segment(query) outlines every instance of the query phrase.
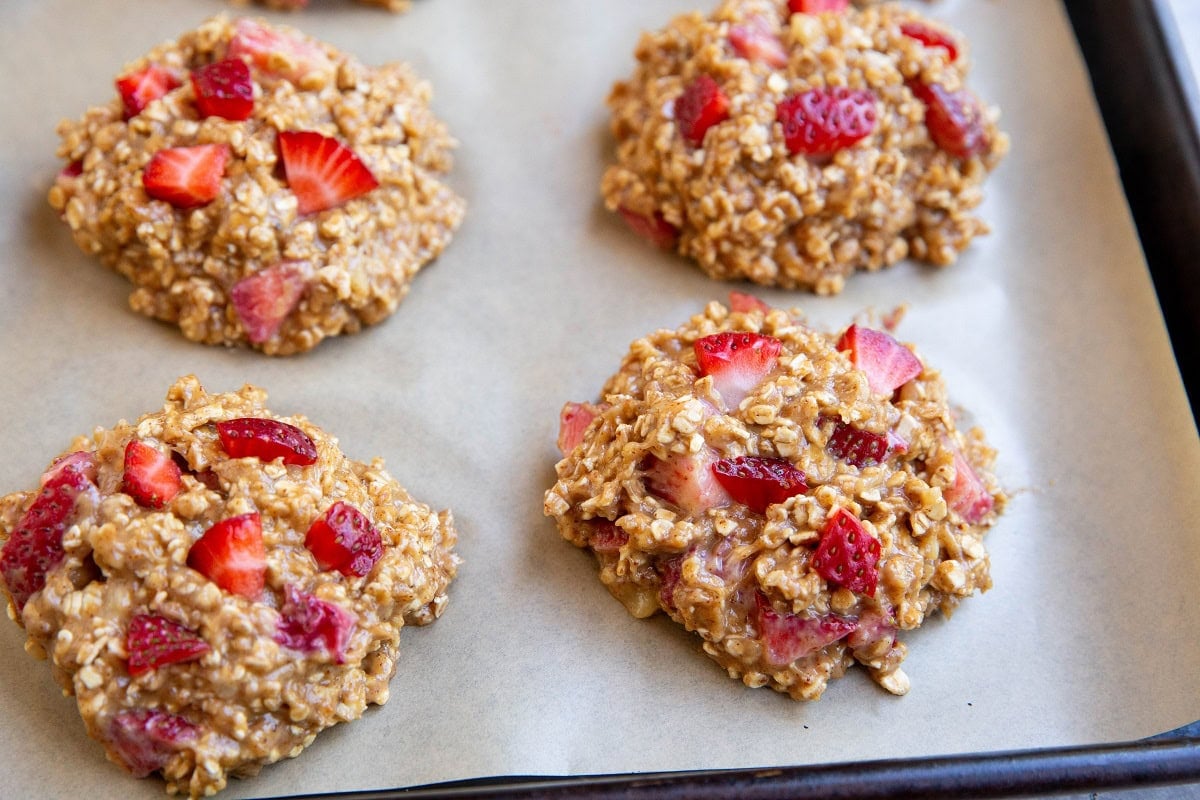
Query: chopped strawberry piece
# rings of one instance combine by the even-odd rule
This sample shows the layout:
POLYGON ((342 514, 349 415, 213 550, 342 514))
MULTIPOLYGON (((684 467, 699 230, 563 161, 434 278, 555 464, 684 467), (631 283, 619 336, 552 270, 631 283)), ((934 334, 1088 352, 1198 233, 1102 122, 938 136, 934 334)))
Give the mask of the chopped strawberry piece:
POLYGON ((345 651, 356 625, 357 617, 351 612, 336 604, 322 600, 313 595, 304 593, 289 584, 285 589, 285 601, 280 611, 280 619, 276 628, 275 641, 287 648, 307 653, 324 651, 330 654, 335 662, 341 664, 345 659, 345 651))
POLYGON ((772 29, 767 20, 759 16, 755 16, 746 20, 746 24, 731 26, 728 36, 731 47, 737 55, 750 61, 759 61, 777 69, 787 66, 789 60, 787 51, 779 37, 772 29))
POLYGON ((771 310, 769 305, 754 295, 731 290, 729 294, 730 309, 734 312, 748 312, 759 311, 765 314, 771 310))
POLYGON ((592 421, 598 414, 601 408, 588 403, 567 402, 563 407, 560 413, 560 428, 557 441, 557 446, 564 456, 568 454, 583 441, 584 433, 592 421))
POLYGON ((891 434, 877 434, 837 421, 826 446, 828 453, 858 468, 883 463, 895 441, 903 443, 901 439, 894 440, 891 434))
POLYGON ((126 636, 126 651, 128 655, 128 671, 131 676, 136 676, 160 667, 199 659, 211 649, 207 642, 194 631, 174 621, 158 615, 138 614, 131 619, 126 636))
POLYGON ((616 526, 613 522, 603 519, 597 519, 588 523, 588 544, 594 552, 616 553, 629 541, 628 533, 616 526))
POLYGON ((122 491, 129 495, 140 505, 147 508, 161 508, 170 502, 182 488, 181 470, 170 455, 164 453, 140 440, 134 439, 127 444, 124 455, 124 465, 122 491))
POLYGON ((214 524, 191 546, 186 563, 227 592, 251 599, 258 598, 265 584, 266 557, 259 514, 254 512, 221 520, 214 524))
POLYGON ((708 129, 729 118, 729 100, 714 79, 706 74, 701 74, 688 85, 675 103, 675 118, 678 129, 685 140, 694 146, 700 146, 708 129))
POLYGON ((955 38, 944 30, 940 28, 922 21, 912 20, 901 24, 900 29, 903 34, 920 42, 927 47, 940 47, 946 50, 950 62, 956 61, 958 56, 958 47, 955 38))
POLYGON ((830 514, 822 531, 820 541, 812 559, 813 568, 831 584, 845 587, 856 593, 873 596, 876 590, 878 581, 878 564, 881 548, 880 542, 865 531, 860 521, 850 511, 840 506, 830 514))
POLYGON ((925 84, 911 80, 908 85, 912 92, 925 105, 925 123, 932 140, 939 148, 953 156, 964 159, 987 152, 989 143, 984 126, 984 113, 978 99, 965 88, 950 92, 939 84, 925 84))
POLYGON ((224 451, 234 458, 252 457, 267 462, 280 458, 284 464, 307 466, 316 463, 318 455, 315 445, 309 436, 297 427, 274 419, 247 417, 215 423, 224 451))
POLYGON ((666 461, 651 457, 644 473, 644 479, 647 491, 677 506, 689 515, 699 515, 711 508, 729 504, 730 497, 718 481, 712 468, 717 459, 716 455, 711 449, 706 449, 697 454, 671 455, 666 461))
POLYGON ((104 742, 109 753, 135 777, 144 777, 166 766, 175 753, 196 742, 199 737, 200 728, 181 717, 154 708, 119 712, 108 725, 104 742))
POLYGON ((142 179, 145 191, 152 198, 163 200, 178 208, 194 208, 211 202, 219 196, 227 162, 230 154, 229 146, 224 144, 207 144, 183 147, 166 148, 156 152, 145 168, 142 179))
POLYGON ((831 614, 821 617, 806 617, 787 612, 777 612, 762 592, 756 592, 755 624, 766 649, 766 659, 770 664, 782 666, 813 653, 851 634, 857 626, 856 620, 831 614))
POLYGON ((921 374, 923 366, 914 353, 887 333, 851 324, 837 343, 837 349, 848 352, 853 366, 865 373, 872 392, 890 396, 897 388, 921 374))
POLYGON ((383 555, 382 538, 370 521, 361 511, 347 503, 338 500, 328 508, 324 515, 313 522, 306 534, 305 545, 313 554, 321 570, 336 570, 347 576, 365 577, 383 555))
POLYGON ((983 482, 962 453, 956 449, 954 453, 955 479, 954 484, 943 492, 948 505, 960 515, 968 523, 975 524, 981 521, 994 508, 994 499, 987 489, 983 482))
POLYGON ((379 184, 377 179, 353 151, 335 139, 313 131, 281 131, 278 135, 278 143, 287 183, 298 201, 298 214, 304 215, 318 212, 339 206, 376 188, 379 184))
POLYGON ((136 116, 151 103, 182 84, 173 72, 162 66, 155 64, 150 64, 141 69, 122 76, 116 80, 116 87, 122 99, 126 118, 136 116))
POLYGON ((837 87, 832 89, 814 89, 785 97, 777 106, 777 120, 781 123, 787 148, 792 154, 827 155, 850 146, 870 135, 875 128, 877 116, 875 95, 869 90, 837 87))
POLYGON ((76 451, 55 459, 51 466, 42 476, 40 483, 44 486, 55 480, 64 472, 75 472, 80 474, 89 482, 94 484, 97 479, 97 467, 94 453, 87 451, 76 451))
POLYGON ((755 512, 763 514, 769 506, 785 502, 788 498, 805 493, 808 489, 804 473, 786 459, 742 456, 732 459, 721 458, 712 466, 716 479, 734 500, 745 505, 755 512))
POLYGON ((666 250, 673 250, 678 242, 679 230, 665 219, 660 212, 656 212, 651 216, 637 213, 620 206, 617 211, 628 226, 639 236, 647 240, 656 247, 666 250))
POLYGON ((294 83, 299 83, 311 73, 332 72, 333 65, 325 51, 316 43, 291 36, 254 20, 243 18, 235 22, 235 33, 229 44, 227 57, 247 60, 250 65, 264 72, 280 76, 294 83))
POLYGON ((761 383, 774 368, 782 347, 781 341, 773 337, 749 332, 724 332, 703 337, 694 343, 700 376, 712 376, 714 386, 729 409, 737 408, 746 395, 761 383))
POLYGON ((254 88, 249 68, 245 62, 238 58, 227 59, 202 66, 190 74, 198 110, 203 117, 216 116, 235 121, 248 119, 252 115, 254 107, 254 88))
POLYGON ((63 535, 75 518, 75 506, 78 496, 95 487, 83 468, 70 468, 56 469, 52 467, 50 477, 45 479, 40 492, 17 522, 0 552, 0 575, 19 612, 32 595, 44 588, 47 574, 61 562, 65 554, 62 544, 63 535))
POLYGON ((659 595, 661 604, 666 611, 673 611, 677 609, 674 598, 675 592, 682 577, 682 566, 683 556, 676 556, 659 561, 656 566, 660 581, 660 590, 659 595))
POLYGON ((77 177, 81 175, 83 170, 82 160, 77 159, 71 162, 62 168, 58 175, 58 179, 69 179, 77 177))
POLYGON ((793 13, 805 13, 809 14, 826 13, 842 13, 849 7, 849 0, 788 0, 789 10, 793 13))
POLYGON ((296 262, 285 261, 265 268, 239 281, 230 289, 230 300, 245 329, 250 342, 258 344, 268 341, 277 334, 284 321, 299 304, 306 287, 305 273, 296 262))

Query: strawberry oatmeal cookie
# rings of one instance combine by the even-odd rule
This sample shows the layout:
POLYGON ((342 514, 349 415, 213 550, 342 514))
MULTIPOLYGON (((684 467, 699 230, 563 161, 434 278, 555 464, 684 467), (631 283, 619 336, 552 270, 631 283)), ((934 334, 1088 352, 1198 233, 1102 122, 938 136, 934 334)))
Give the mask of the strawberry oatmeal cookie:
POLYGON ((302 417, 277 417, 265 408, 266 393, 249 385, 236 392, 208 395, 193 376, 173 385, 162 411, 79 438, 41 477, 40 488, 0 498, 0 572, 11 616, 25 628, 29 653, 50 660, 53 674, 66 694, 74 694, 88 733, 103 744, 110 759, 140 778, 160 770, 169 791, 199 796, 220 791, 230 775, 253 775, 262 765, 297 755, 326 727, 361 716, 367 705, 387 702, 403 625, 430 623, 442 613, 458 563, 452 517, 413 500, 376 459, 368 464, 344 457, 335 439, 302 417))
POLYGON ((601 179, 604 201, 635 231, 658 246, 693 258, 710 277, 828 293, 839 293, 854 270, 877 270, 909 256, 939 265, 949 264, 987 226, 971 212, 981 201, 981 184, 1008 149, 1008 139, 996 128, 997 111, 986 108, 966 86, 967 46, 961 36, 894 4, 856 10, 844 0, 724 0, 710 17, 695 13, 676 18, 666 29, 644 35, 636 49, 637 67, 631 79, 616 84, 608 98, 618 158, 601 179))
POLYGON ((271 355, 306 351, 328 336, 355 332, 392 314, 419 269, 443 251, 464 213, 464 202, 439 180, 450 169, 453 140, 429 109, 430 87, 398 62, 374 68, 298 32, 253 20, 218 17, 130 64, 116 81, 117 96, 75 121, 61 122, 59 156, 68 161, 48 194, 81 248, 133 282, 130 306, 143 314, 178 325, 186 338, 210 344, 247 344, 271 355))
POLYGON ((558 481, 545 497, 545 510, 567 540, 596 554, 604 586, 637 618, 664 612, 701 638, 704 652, 749 687, 769 686, 799 700, 819 699, 829 681, 860 662, 882 687, 897 695, 908 691, 909 680, 900 668, 907 647, 897 638, 937 612, 949 615, 963 598, 992 585, 982 538, 1007 501, 988 469, 994 456, 979 430, 957 431, 941 378, 909 348, 883 332, 853 324, 836 337, 807 328, 790 315, 735 293, 732 312, 715 302, 676 331, 661 330, 634 342, 619 371, 607 381, 598 404, 568 403, 562 411, 558 481))

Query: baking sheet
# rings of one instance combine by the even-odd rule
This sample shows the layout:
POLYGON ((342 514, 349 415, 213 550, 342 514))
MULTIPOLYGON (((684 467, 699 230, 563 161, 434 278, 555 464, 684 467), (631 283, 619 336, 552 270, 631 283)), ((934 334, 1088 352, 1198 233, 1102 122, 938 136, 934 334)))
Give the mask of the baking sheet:
MULTIPOLYGON (((463 143, 451 182, 471 203, 461 234, 388 321, 360 335, 326 342, 310 355, 280 359, 188 343, 174 330, 126 310, 127 282, 81 255, 43 198, 56 170, 54 124, 111 95, 121 64, 228 6, 216 0, 7 1, 0 6, 0 75, 8 97, 0 123, 0 412, 5 420, 0 492, 28 488, 72 436, 159 407, 170 382, 193 371, 214 391, 254 382, 268 388, 273 411, 308 414, 358 459, 379 454, 416 498, 455 511, 465 561, 445 616, 430 628, 406 630, 390 703, 353 724, 325 732, 301 758, 270 767, 252 781, 232 783, 227 798, 373 789, 494 775, 553 775, 792 764, 1130 740, 1200 719, 1200 618, 1193 592, 1200 579, 1200 447, 1100 123, 1064 13, 1045 0, 944 0, 929 8, 972 40, 973 88, 1001 108, 1014 150, 991 179, 983 212, 995 229, 947 271, 911 264, 852 279, 840 298, 757 289, 769 303, 801 306, 814 324, 833 329, 863 310, 911 306, 898 332, 945 374, 951 393, 1000 449, 998 473, 1014 499, 989 539, 996 588, 909 636, 911 694, 891 698, 855 669, 812 705, 729 681, 689 636, 664 619, 635 622, 598 582, 591 557, 564 543, 541 513, 542 493, 552 483, 558 410, 565 399, 591 400, 633 339, 657 327, 673 327, 727 291, 686 262, 647 248, 599 206, 597 184, 611 148, 602 101, 612 80, 630 73, 637 33, 695 5, 695 0, 538 1, 420 0, 402 17, 330 0, 301 15, 268 14, 375 62, 409 60, 435 86, 435 107, 463 143)), ((159 797, 160 782, 128 780, 102 757, 44 667, 23 654, 19 629, 0 624, 0 760, 7 790, 23 796, 159 797)))

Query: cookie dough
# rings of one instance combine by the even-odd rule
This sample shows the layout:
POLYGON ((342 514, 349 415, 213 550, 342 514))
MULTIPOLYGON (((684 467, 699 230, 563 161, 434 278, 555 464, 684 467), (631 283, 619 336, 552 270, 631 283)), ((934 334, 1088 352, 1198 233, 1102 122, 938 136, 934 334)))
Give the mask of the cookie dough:
POLYGON ((964 37, 895 4, 817 13, 792 12, 786 0, 724 0, 709 17, 695 12, 677 18, 663 30, 644 34, 637 47, 634 76, 615 85, 608 99, 618 156, 602 177, 602 194, 606 205, 652 243, 692 258, 710 277, 828 293, 840 292, 854 270, 877 270, 906 257, 948 265, 987 225, 972 213, 982 200, 981 184, 1008 149, 1008 138, 996 128, 997 110, 985 107, 966 86, 967 52, 964 37))
POLYGON ((271 355, 306 351, 328 336, 355 332, 393 313, 418 270, 444 250, 464 213, 464 202, 440 180, 451 167, 452 138, 429 109, 430 87, 405 65, 394 63, 374 68, 294 30, 251 19, 218 17, 128 65, 117 79, 114 97, 77 120, 61 122, 59 155, 67 163, 49 192, 49 202, 62 216, 79 246, 133 282, 130 305, 138 312, 179 326, 186 338, 210 344, 247 344, 271 355))
POLYGON ((735 295, 733 312, 716 302, 676 330, 660 330, 633 343, 619 370, 605 384, 598 403, 568 403, 562 411, 556 484, 545 495, 545 511, 568 541, 595 554, 604 586, 637 618, 663 612, 700 638, 704 652, 748 687, 769 686, 798 700, 814 700, 852 664, 862 664, 883 689, 904 695, 910 682, 900 667, 907 650, 900 637, 937 612, 949 615, 963 598, 992 586, 983 537, 1007 502, 990 469, 994 454, 980 430, 958 431, 940 375, 886 332, 854 325, 835 336, 807 328, 790 313, 735 295))
POLYGON ((335 439, 301 416, 277 417, 266 408, 264 391, 248 385, 233 393, 209 394, 189 375, 170 388, 163 410, 78 439, 42 476, 40 488, 0 498, 0 573, 12 617, 26 630, 28 652, 47 660, 64 692, 74 695, 89 734, 104 745, 108 758, 140 778, 160 770, 170 792, 200 796, 221 790, 230 775, 253 775, 265 764, 299 754, 323 728, 360 717, 367 705, 387 702, 403 625, 430 623, 442 613, 458 562, 452 517, 413 500, 378 460, 361 463, 342 455, 335 439))

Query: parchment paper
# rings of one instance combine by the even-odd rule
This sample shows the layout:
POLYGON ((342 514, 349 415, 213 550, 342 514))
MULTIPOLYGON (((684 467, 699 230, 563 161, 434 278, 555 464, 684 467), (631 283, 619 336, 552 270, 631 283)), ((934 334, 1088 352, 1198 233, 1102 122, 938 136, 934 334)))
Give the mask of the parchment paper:
MULTIPOLYGON (((227 798, 368 789, 504 774, 572 774, 791 764, 1129 740, 1200 719, 1200 535, 1200 447, 1086 77, 1062 9, 1046 0, 944 0, 927 8, 971 38, 974 89, 1001 108, 1014 149, 987 186, 984 213, 996 229, 947 271, 911 264, 853 278, 840 298, 762 290, 772 304, 802 306, 814 324, 835 329, 866 308, 912 307, 898 332, 944 373, 953 396, 1000 448, 999 475, 1014 498, 989 540, 996 588, 909 637, 912 693, 892 698, 855 670, 812 705, 734 683, 701 654, 696 640, 665 620, 635 621, 598 583, 592 558, 562 541, 541 511, 543 491, 552 483, 558 410, 566 399, 592 400, 634 337, 677 324, 732 288, 644 245, 599 206, 597 182, 611 149, 603 100, 612 81, 629 73, 637 34, 704 0, 420 0, 400 17, 339 0, 316 0, 304 15, 273 15, 374 62, 406 59, 435 84, 435 107, 463 143, 452 182, 472 204, 460 235, 389 321, 363 334, 327 342, 310 355, 273 360, 248 351, 206 348, 126 309, 127 283, 79 252, 43 197, 56 170, 54 123, 110 96, 121 64, 228 7, 217 0, 5 0, 0 6, 0 271, 0 412, 3 416, 0 492, 28 488, 73 435, 157 408, 175 377, 193 371, 214 391, 252 382, 267 387, 275 411, 304 413, 337 436, 353 457, 380 455, 415 497, 456 512, 465 562, 443 619, 427 629, 406 629, 389 705, 320 736, 311 750, 227 791, 227 798)), ((0 793, 10 796, 159 797, 161 783, 129 779, 103 758, 45 668, 22 652, 20 630, 0 623, 0 793)))

